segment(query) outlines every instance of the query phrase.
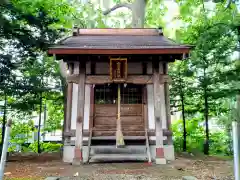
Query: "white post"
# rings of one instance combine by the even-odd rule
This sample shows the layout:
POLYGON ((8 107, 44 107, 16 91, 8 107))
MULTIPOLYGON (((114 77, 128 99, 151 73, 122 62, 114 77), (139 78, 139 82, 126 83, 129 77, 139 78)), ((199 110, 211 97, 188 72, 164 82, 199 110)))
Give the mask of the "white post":
POLYGON ((240 152, 240 126, 238 122, 234 121, 232 123, 233 142, 234 158, 234 172, 235 180, 240 180, 240 160, 239 156, 240 152))
POLYGON ((3 180, 4 176, 4 171, 6 160, 7 153, 8 149, 8 145, 9 139, 11 128, 12 121, 10 120, 9 119, 6 125, 6 129, 4 139, 2 152, 1 156, 0 169, 0 180, 3 180))
POLYGON ((235 180, 240 180, 240 124, 236 121, 240 120, 240 95, 237 95, 237 106, 236 110, 237 114, 236 115, 236 120, 232 122, 232 129, 233 143, 234 159, 234 172, 235 180))

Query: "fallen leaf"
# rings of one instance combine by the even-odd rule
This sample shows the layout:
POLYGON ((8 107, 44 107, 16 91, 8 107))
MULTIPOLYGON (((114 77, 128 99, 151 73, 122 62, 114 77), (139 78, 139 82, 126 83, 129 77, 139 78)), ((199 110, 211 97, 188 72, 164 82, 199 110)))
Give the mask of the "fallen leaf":
POLYGON ((75 177, 79 176, 79 173, 77 172, 73 175, 75 177))
POLYGON ((4 173, 4 175, 11 175, 13 173, 9 172, 5 172, 7 173, 4 173))

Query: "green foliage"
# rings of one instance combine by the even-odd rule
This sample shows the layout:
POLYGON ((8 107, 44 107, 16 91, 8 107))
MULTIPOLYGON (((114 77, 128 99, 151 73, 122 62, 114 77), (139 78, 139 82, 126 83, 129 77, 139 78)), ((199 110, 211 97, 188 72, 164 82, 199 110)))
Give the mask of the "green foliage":
MULTIPOLYGON (((187 139, 187 151, 192 152, 198 150, 201 152, 203 145, 204 135, 204 131, 203 127, 199 125, 199 122, 201 122, 201 119, 197 118, 192 118, 194 119, 188 120, 186 121, 187 139)), ((174 144, 177 151, 181 151, 182 149, 183 139, 182 135, 183 129, 183 125, 182 120, 178 120, 172 124, 172 128, 174 137, 174 144)))
MULTIPOLYGON (((229 108, 225 106, 228 99, 236 96, 239 90, 239 70, 237 66, 239 59, 230 57, 236 49, 239 41, 238 27, 240 23, 239 16, 236 5, 232 4, 230 9, 226 9, 224 6, 224 2, 221 2, 214 4, 215 8, 210 8, 202 1, 195 1, 186 0, 178 2, 180 9, 180 14, 178 19, 182 22, 181 28, 178 30, 176 39, 180 42, 193 45, 190 58, 189 58, 183 63, 175 63, 170 66, 170 74, 173 79, 171 90, 171 103, 173 107, 177 107, 177 110, 182 110, 182 102, 184 103, 185 117, 190 119, 198 114, 204 116, 206 128, 206 139, 207 141, 209 132, 207 128, 207 121, 213 117, 217 118, 223 114, 229 114, 229 108)), ((224 134, 212 134, 210 131, 210 138, 212 143, 210 147, 211 148, 216 145, 215 143, 215 137, 223 136, 221 139, 229 142, 229 129, 224 134)), ((189 134, 189 128, 187 132, 189 136, 187 140, 189 148, 193 148, 197 144, 193 143, 196 139, 189 134)), ((231 120, 227 117, 224 126, 230 126, 231 120)), ((203 143, 198 133, 195 137, 199 137, 199 142, 203 143)), ((220 150, 214 150, 216 151, 227 152, 220 147, 220 150)), ((204 135, 203 131, 200 135, 204 135)))
MULTIPOLYGON (((59 152, 62 146, 62 144, 58 144, 47 142, 49 143, 42 143, 41 141, 40 147, 43 152, 59 152)), ((33 142, 35 143, 30 144, 28 148, 29 151, 37 153, 38 151, 38 146, 37 142, 33 142)))
POLYGON ((62 101, 48 101, 47 105, 48 109, 48 117, 45 123, 45 129, 43 130, 50 132, 59 129, 63 128, 62 127, 64 116, 62 111, 63 107, 62 101))
MULTIPOLYGON (((187 152, 191 153, 196 154, 202 153, 203 149, 203 145, 205 137, 204 132, 204 127, 205 126, 201 125, 202 119, 202 118, 192 118, 194 119, 189 119, 186 121, 187 137, 187 152)), ((222 155, 227 156, 232 155, 231 144, 231 140, 228 135, 226 131, 212 131, 210 135, 210 140, 211 138, 210 145, 210 155, 222 155)), ((175 121, 172 125, 172 127, 174 138, 174 146, 176 151, 181 152, 182 150, 183 139, 182 134, 183 130, 182 120, 177 120, 179 121, 175 121)))
MULTIPOLYGON (((204 126, 199 124, 203 122, 204 117, 218 117, 219 121, 225 128, 225 132, 210 132, 211 143, 210 148, 210 154, 231 154, 230 143, 231 120, 237 117, 229 118, 231 114, 236 114, 234 108, 229 108, 227 101, 234 96, 239 89, 240 66, 239 59, 230 59, 231 52, 235 51, 239 35, 236 27, 240 25, 240 15, 234 2, 226 10, 224 1, 214 1, 216 7, 210 10, 199 0, 178 0, 179 14, 175 14, 173 18, 167 22, 164 18, 168 9, 167 5, 162 1, 156 0, 147 1, 145 26, 154 28, 163 27, 165 36, 174 37, 176 41, 194 45, 190 58, 182 62, 175 62, 170 65, 169 73, 173 81, 171 88, 171 104, 178 112, 182 110, 181 102, 183 100, 187 121, 187 145, 188 151, 201 151, 203 147, 204 135, 204 126), (181 23, 179 27, 169 28, 169 24, 176 24, 181 23)), ((129 27, 129 14, 118 13, 114 15, 104 16, 99 5, 90 3, 82 4, 78 1, 56 0, 9 0, 0 2, 0 51, 4 53, 0 54, 0 69, 1 73, 0 80, 0 100, 6 94, 8 98, 8 107, 19 113, 25 112, 29 114, 40 111, 40 97, 47 105, 48 113, 45 130, 52 131, 61 128, 63 118, 63 96, 65 88, 65 82, 60 76, 58 64, 53 58, 47 57, 45 52, 51 44, 55 44, 62 37, 69 34, 73 25, 84 28, 105 28, 107 23, 111 27, 129 27), (122 22, 118 19, 127 19, 122 22)), ((25 118, 18 116, 13 126, 11 143, 13 144, 12 149, 16 148, 14 144, 23 144, 34 130, 33 124, 24 123, 25 118), (27 136, 18 137, 23 134, 27 136)), ((178 120, 173 126, 176 150, 182 150, 182 122, 178 120)), ((42 143, 41 146, 44 151, 57 151, 61 145, 53 145, 49 143, 42 143)), ((38 151, 36 143, 24 148, 27 152, 29 148, 34 152, 38 151)), ((123 2, 133 2, 130 0, 124 0, 123 2)), ((114 0, 118 4, 120 0, 114 0)))

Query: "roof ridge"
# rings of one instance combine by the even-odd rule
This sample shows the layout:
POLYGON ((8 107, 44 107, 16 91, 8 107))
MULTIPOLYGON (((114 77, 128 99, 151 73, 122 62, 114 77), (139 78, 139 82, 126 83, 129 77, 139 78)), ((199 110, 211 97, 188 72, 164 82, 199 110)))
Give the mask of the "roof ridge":
POLYGON ((162 28, 124 28, 102 28, 88 29, 74 28, 73 32, 73 36, 86 36, 107 35, 127 36, 159 36, 163 35, 163 33, 162 28))

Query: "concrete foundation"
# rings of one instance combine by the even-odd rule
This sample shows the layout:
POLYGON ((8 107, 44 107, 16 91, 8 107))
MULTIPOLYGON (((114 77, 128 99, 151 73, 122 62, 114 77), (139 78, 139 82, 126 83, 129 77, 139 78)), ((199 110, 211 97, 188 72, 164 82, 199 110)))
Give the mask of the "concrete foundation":
MULTIPOLYGON (((74 154, 74 146, 64 146, 63 153, 63 162, 71 163, 73 162, 74 154)), ((172 145, 164 145, 164 155, 165 159, 171 161, 175 160, 174 150, 174 146, 172 145)), ((131 148, 129 149, 131 152, 133 147, 134 147, 134 152, 132 155, 133 158, 136 153, 136 160, 140 160, 138 157, 139 154, 144 154, 145 149, 146 151, 146 146, 128 146, 127 148, 131 148), (139 153, 138 153, 135 151, 139 151, 139 153)), ((102 150, 105 147, 106 147, 106 153, 107 155, 109 150, 108 146, 96 146, 95 146, 91 148, 91 150, 90 154, 95 155, 96 153, 94 152, 98 151, 98 148, 102 150)), ((150 147, 150 151, 153 163, 154 162, 156 162, 156 152, 155 145, 151 145, 150 147)), ((83 146, 83 162, 86 162, 87 160, 87 156, 88 148, 87 146, 83 146)), ((121 150, 124 152, 120 154, 123 158, 124 154, 128 154, 127 153, 125 148, 121 150)), ((115 151, 113 147, 113 151, 115 151)), ((114 154, 116 153, 111 153, 114 154)), ((124 161, 124 158, 123 159, 124 161)))

